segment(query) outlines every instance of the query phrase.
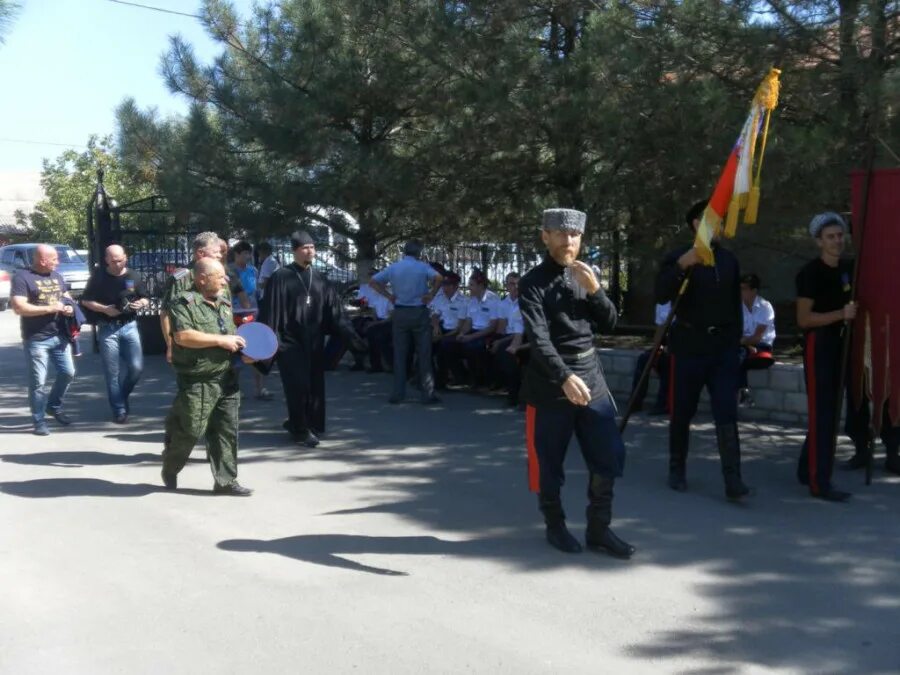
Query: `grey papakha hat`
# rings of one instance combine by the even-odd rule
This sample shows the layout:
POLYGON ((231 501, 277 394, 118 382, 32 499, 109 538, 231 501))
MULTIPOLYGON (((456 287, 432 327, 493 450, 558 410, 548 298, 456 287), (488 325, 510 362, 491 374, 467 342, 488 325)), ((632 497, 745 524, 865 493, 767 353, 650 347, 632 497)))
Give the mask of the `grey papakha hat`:
POLYGON ((580 233, 584 233, 586 221, 586 214, 578 210, 562 208, 554 208, 543 211, 542 230, 561 230, 580 233))
POLYGON ((828 211, 818 214, 810 221, 809 230, 811 236, 815 238, 819 237, 824 228, 830 225, 837 225, 841 227, 846 235, 847 229, 847 225, 843 218, 837 213, 828 211))

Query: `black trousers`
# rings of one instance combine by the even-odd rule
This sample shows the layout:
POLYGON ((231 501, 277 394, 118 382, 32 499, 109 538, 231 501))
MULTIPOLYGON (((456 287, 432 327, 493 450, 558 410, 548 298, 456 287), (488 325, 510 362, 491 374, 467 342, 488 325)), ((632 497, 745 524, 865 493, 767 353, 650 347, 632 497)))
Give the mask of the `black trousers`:
POLYGON ((306 353, 300 350, 287 349, 279 352, 276 358, 284 392, 288 413, 288 422, 289 432, 296 435, 301 435, 310 429, 320 433, 325 429, 324 364, 321 355, 319 359, 310 358, 306 353))
MULTIPOLYGON (((808 331, 804 341, 804 371, 808 401, 808 431, 802 447, 797 470, 797 477, 801 483, 809 485, 810 492, 817 495, 830 489, 834 462, 834 435, 840 416, 836 408, 838 389, 840 385, 840 372, 842 348, 842 339, 839 331, 827 327, 808 331)), ((863 412, 852 407, 847 377, 845 432, 860 449, 865 445, 869 414, 867 405, 863 412)))
MULTIPOLYGON (((659 378, 659 388, 657 392, 656 406, 662 408, 668 408, 669 379, 670 372, 668 351, 663 350, 653 367, 659 378)), ((640 382, 640 378, 652 354, 652 350, 646 350, 638 356, 633 376, 632 391, 636 390, 640 382)), ((647 393, 649 378, 638 393, 636 400, 636 405, 641 406, 647 393)))
POLYGON ((537 407, 529 405, 526 410, 526 441, 528 453, 529 488, 543 497, 552 499, 558 497, 565 480, 563 465, 572 436, 577 438, 585 463, 590 473, 613 479, 622 475, 625 461, 625 449, 615 421, 615 409, 608 395, 594 400, 586 407, 565 403, 537 407))

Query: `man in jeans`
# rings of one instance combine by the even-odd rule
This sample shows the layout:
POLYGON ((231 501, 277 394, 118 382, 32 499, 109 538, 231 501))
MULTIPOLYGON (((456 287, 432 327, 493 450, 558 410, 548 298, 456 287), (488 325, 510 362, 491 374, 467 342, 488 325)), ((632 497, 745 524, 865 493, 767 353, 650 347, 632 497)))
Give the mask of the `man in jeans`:
POLYGON ((127 422, 129 410, 129 396, 140 378, 143 367, 142 347, 136 320, 138 311, 149 304, 148 295, 138 273, 127 268, 127 255, 120 245, 110 245, 105 252, 105 267, 98 267, 92 273, 82 297, 82 305, 97 314, 96 330, 106 379, 108 399, 116 423, 123 424, 127 422))
POLYGON ((61 411, 64 396, 75 375, 74 365, 69 339, 62 334, 62 318, 70 316, 75 312, 72 304, 64 304, 63 299, 71 300, 63 277, 55 271, 58 265, 58 255, 55 248, 43 244, 36 247, 31 268, 19 270, 13 279, 11 291, 11 306, 20 319, 22 336, 29 369, 29 399, 35 435, 45 436, 50 433, 44 417, 48 410, 61 425, 69 425, 72 420, 61 411), (48 362, 52 362, 57 372, 54 384, 48 395, 45 389, 48 370, 48 362))

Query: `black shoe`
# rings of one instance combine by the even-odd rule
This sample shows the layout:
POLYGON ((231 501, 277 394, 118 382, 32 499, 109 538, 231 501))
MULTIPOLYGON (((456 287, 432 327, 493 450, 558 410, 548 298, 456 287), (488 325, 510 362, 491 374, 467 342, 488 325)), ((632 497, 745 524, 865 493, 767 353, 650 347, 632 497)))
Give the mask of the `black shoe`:
POLYGON ((586 544, 588 549, 595 552, 605 553, 613 557, 621 559, 630 559, 637 549, 621 539, 607 526, 599 537, 591 535, 590 530, 586 538, 586 544))
POLYGON ((840 464, 841 468, 845 470, 851 471, 860 469, 866 467, 866 456, 862 453, 856 452, 851 458, 840 464))
POLYGON ((404 399, 398 396, 391 396, 388 400, 389 404, 396 405, 402 403, 404 399))
POLYGON ((582 546, 578 541, 568 530, 564 522, 561 522, 556 524, 547 526, 546 531, 546 538, 550 545, 559 550, 566 553, 582 553, 582 546))
POLYGON ((46 436, 50 435, 50 432, 46 422, 42 421, 34 425, 33 434, 37 436, 46 436))
POLYGON ((680 472, 670 470, 667 482, 668 486, 673 490, 679 492, 687 492, 687 487, 686 478, 684 474, 680 472))
POLYGON ((126 413, 122 413, 115 416, 114 421, 117 424, 123 425, 127 423, 128 419, 128 415, 126 413))
POLYGON ((51 413, 54 418, 60 425, 67 426, 72 424, 72 419, 67 416, 66 414, 61 411, 51 411, 51 413))
POLYGON ((428 398, 422 401, 423 405, 437 405, 442 403, 442 399, 435 395, 433 395, 428 398))
POLYGON ((319 438, 311 431, 307 430, 305 434, 299 435, 297 442, 311 448, 314 448, 318 446, 320 442, 319 438))
POLYGON ((726 498, 730 501, 741 501, 743 498, 752 496, 756 493, 754 489, 744 484, 742 480, 738 479, 726 484, 726 490, 725 488, 726 498))
POLYGON ((219 495, 233 496, 246 497, 252 495, 253 490, 242 486, 236 481, 234 481, 228 485, 222 486, 216 483, 213 489, 213 493, 219 495))
POLYGON ((177 489, 177 474, 173 473, 167 473, 164 468, 161 473, 162 480, 164 485, 167 490, 173 490, 177 489))
POLYGON ((815 497, 825 501, 841 503, 846 502, 852 497, 851 493, 839 490, 832 487, 825 490, 819 491, 819 493, 810 493, 815 497))

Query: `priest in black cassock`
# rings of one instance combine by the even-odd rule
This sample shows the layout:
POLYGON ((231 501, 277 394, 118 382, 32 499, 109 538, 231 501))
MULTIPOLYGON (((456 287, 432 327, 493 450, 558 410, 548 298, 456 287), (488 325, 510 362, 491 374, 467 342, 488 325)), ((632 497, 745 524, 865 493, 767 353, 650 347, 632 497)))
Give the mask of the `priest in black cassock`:
POLYGON ((258 320, 269 326, 277 335, 279 346, 276 358, 288 408, 288 419, 283 425, 295 441, 314 448, 319 442, 317 435, 325 429, 325 411, 324 344, 326 335, 339 334, 355 346, 364 347, 343 314, 339 295, 333 285, 312 269, 316 253, 315 243, 307 232, 300 231, 292 234, 291 240, 294 262, 276 271, 268 280, 258 320))

